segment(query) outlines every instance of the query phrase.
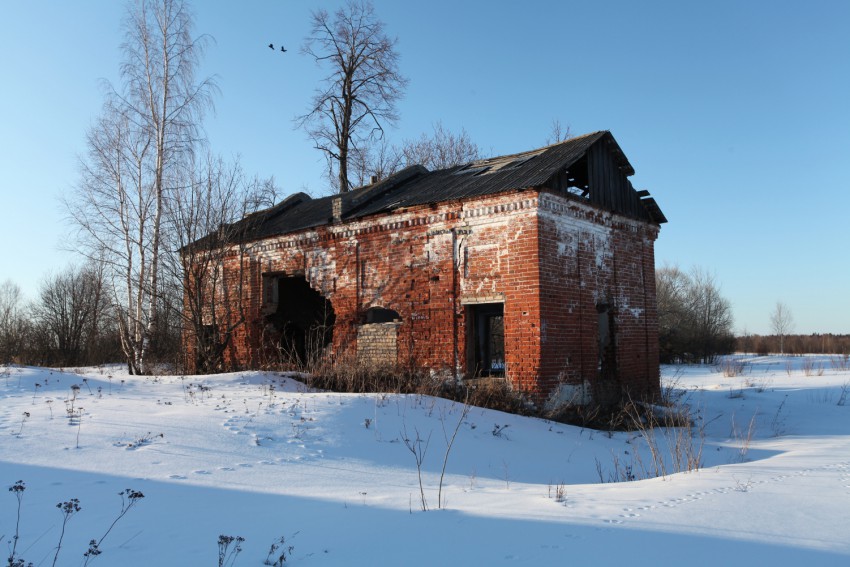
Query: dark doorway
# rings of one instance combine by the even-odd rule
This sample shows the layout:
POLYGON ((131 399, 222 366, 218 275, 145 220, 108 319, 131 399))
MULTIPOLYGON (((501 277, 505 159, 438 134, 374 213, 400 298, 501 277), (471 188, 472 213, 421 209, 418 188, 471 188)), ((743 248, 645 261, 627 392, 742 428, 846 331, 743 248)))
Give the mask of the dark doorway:
POLYGON ((473 375, 477 377, 486 376, 501 377, 505 376, 504 323, 504 304, 498 304, 488 304, 472 305, 468 307, 470 359, 473 375))
POLYGON ((275 312, 267 316, 267 320, 280 335, 279 344, 281 356, 285 361, 298 367, 303 367, 309 362, 316 359, 332 341, 335 316, 331 302, 311 287, 303 277, 284 276, 277 279, 277 306, 275 312))
POLYGON ((606 303, 601 303, 596 306, 598 317, 598 332, 597 336, 598 342, 598 366, 599 376, 604 379, 612 379, 616 378, 616 349, 614 313, 610 306, 606 303))

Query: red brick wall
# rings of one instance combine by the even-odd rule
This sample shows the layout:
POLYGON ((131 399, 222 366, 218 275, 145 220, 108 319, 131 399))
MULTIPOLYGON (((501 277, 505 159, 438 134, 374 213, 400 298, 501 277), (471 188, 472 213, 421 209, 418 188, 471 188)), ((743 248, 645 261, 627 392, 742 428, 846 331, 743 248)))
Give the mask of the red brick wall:
POLYGON ((237 330, 226 361, 235 367, 263 365, 263 273, 281 273, 304 276, 311 286, 331 301, 336 315, 333 349, 335 355, 356 352, 357 327, 366 308, 383 307, 399 312, 398 360, 448 375, 464 376, 467 358, 465 304, 504 302, 506 376, 515 387, 530 394, 538 404, 561 382, 595 384, 597 372, 597 319, 595 306, 602 296, 609 299, 615 312, 618 380, 633 390, 658 392, 657 319, 655 311, 653 243, 658 229, 550 195, 528 190, 452 203, 425 206, 389 215, 339 224, 251 243, 246 265, 245 310, 247 323, 237 330))
POLYGON ((569 386, 562 388, 563 398, 580 397, 585 392, 602 401, 624 391, 635 397, 659 394, 657 310, 655 298, 654 243, 658 232, 656 227, 553 195, 542 195, 540 202, 540 256, 545 259, 541 266, 541 302, 544 314, 543 366, 541 370, 542 390, 554 390, 560 382, 569 386), (599 357, 599 306, 607 305, 610 316, 613 347, 612 374, 601 376, 599 357))

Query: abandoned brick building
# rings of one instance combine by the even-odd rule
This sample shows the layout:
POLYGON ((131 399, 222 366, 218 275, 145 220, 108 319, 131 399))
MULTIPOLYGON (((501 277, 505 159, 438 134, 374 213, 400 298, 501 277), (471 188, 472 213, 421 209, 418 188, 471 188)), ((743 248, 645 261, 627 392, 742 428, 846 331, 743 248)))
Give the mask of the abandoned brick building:
POLYGON ((316 199, 295 193, 273 207, 240 221, 249 224, 239 254, 233 253, 223 267, 231 281, 239 274, 244 324, 237 328, 224 356, 229 367, 260 367, 277 351, 303 357, 313 348, 335 357, 349 355, 364 361, 409 364, 457 379, 488 377, 503 378, 538 404, 566 401, 582 403, 628 390, 632 395, 651 396, 659 392, 658 334, 655 289, 654 242, 666 217, 646 191, 636 191, 627 178, 635 172, 612 135, 604 130, 524 153, 486 159, 436 172, 413 165, 385 179, 344 194, 316 199))

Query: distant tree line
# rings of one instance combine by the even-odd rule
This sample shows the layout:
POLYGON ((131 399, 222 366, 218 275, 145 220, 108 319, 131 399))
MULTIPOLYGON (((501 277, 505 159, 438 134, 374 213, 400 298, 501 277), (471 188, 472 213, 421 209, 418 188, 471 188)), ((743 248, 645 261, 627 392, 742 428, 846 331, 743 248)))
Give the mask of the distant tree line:
POLYGON ((850 354, 850 334, 813 333, 809 335, 798 334, 781 336, 775 335, 743 334, 735 338, 735 351, 745 353, 764 355, 781 353, 797 355, 817 353, 830 354, 850 354))

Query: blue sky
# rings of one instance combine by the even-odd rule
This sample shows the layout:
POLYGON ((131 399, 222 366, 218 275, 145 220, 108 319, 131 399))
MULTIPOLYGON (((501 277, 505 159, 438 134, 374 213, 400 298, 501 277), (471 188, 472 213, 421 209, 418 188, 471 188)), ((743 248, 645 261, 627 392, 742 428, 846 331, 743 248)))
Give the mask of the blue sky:
MULTIPOLYGON (((719 1, 709 2, 444 1, 412 2, 376 0, 375 10, 398 40, 402 71, 411 80, 391 140, 416 137, 440 120, 450 130, 464 129, 489 154, 499 155, 543 146, 554 118, 569 126, 574 134, 610 129, 637 171, 631 182, 652 192, 670 222, 663 226, 656 248, 657 265, 699 266, 713 272, 734 309, 736 332, 770 333, 769 315, 778 300, 792 309, 797 332, 850 333, 850 32, 850 1, 719 1)), ((0 60, 3 72, 0 108, 0 280, 13 279, 33 298, 42 277, 75 261, 61 199, 78 180, 77 156, 83 154, 86 130, 98 114, 103 99, 101 80, 117 80, 123 4, 112 0, 6 0, 0 25, 0 60)), ((309 28, 310 10, 321 5, 331 11, 342 3, 273 0, 195 1, 196 32, 213 36, 201 73, 216 76, 221 93, 205 125, 211 148, 225 155, 239 155, 248 173, 274 177, 285 194, 306 189, 315 194, 325 193, 322 158, 291 119, 304 111, 323 71, 297 52, 309 28), (287 46, 287 54, 267 49, 268 42, 287 46)))

